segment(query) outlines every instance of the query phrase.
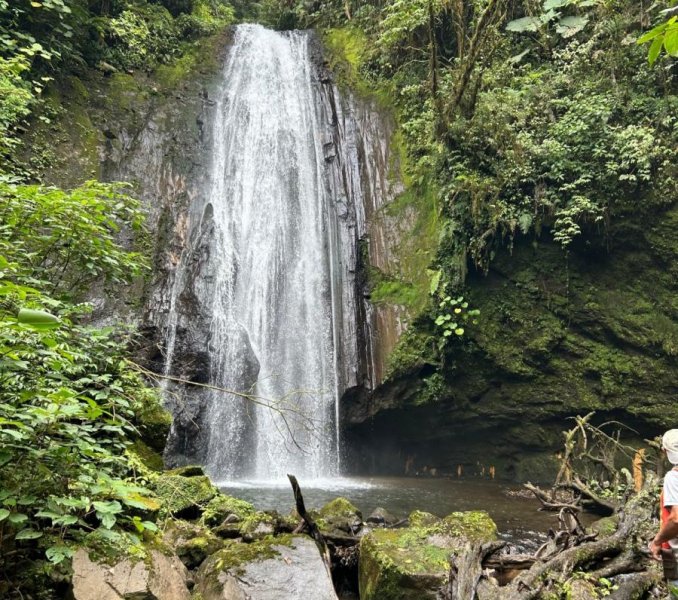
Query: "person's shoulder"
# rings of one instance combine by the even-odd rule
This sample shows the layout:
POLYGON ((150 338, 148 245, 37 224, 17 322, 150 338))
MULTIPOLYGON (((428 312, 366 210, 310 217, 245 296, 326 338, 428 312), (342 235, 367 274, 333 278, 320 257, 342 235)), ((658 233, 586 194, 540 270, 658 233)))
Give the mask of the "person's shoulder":
POLYGON ((678 471, 672 469, 665 474, 664 478, 664 482, 665 484, 678 485, 678 471))

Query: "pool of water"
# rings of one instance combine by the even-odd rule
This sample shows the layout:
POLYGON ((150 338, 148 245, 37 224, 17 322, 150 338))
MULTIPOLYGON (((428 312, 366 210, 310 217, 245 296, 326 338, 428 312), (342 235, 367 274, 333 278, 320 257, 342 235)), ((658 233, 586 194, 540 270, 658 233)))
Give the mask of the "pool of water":
MULTIPOLYGON (((514 541, 530 541, 534 543, 542 539, 549 528, 557 528, 557 514, 539 511, 540 503, 535 499, 525 496, 521 487, 487 480, 460 480, 431 478, 373 477, 299 481, 307 508, 319 508, 329 501, 339 496, 345 497, 361 510, 365 518, 377 507, 384 507, 396 517, 403 518, 416 509, 443 516, 455 511, 486 510, 496 523, 502 537, 514 541)), ((222 482, 218 485, 225 493, 251 502, 259 510, 276 510, 286 515, 294 508, 294 498, 288 481, 276 481, 250 481, 222 482)))

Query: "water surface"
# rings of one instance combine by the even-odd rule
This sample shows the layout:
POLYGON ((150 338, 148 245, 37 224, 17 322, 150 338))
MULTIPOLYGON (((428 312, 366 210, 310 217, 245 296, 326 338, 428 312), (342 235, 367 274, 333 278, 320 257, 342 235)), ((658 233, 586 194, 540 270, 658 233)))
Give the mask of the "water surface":
MULTIPOLYGON (((486 510, 496 523, 502 537, 512 540, 529 540, 533 542, 542 539, 548 528, 558 528, 557 514, 539 511, 540 505, 536 498, 526 497, 521 486, 486 480, 466 480, 430 478, 375 477, 371 478, 344 478, 320 480, 299 480, 307 508, 320 508, 327 502, 339 496, 348 498, 366 517, 377 507, 387 508, 395 517, 403 518, 416 509, 443 516, 455 511, 486 510)), ((219 485, 224 492, 251 502, 260 510, 276 510, 286 515, 294 506, 294 500, 290 484, 285 480, 261 481, 223 482, 219 485)))

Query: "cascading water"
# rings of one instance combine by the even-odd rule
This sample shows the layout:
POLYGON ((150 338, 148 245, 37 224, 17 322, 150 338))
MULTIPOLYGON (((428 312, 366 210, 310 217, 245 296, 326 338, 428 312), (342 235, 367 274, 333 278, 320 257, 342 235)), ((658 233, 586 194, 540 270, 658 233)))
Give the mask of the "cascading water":
POLYGON ((213 390, 204 394, 204 414, 199 433, 203 459, 211 476, 217 480, 278 478, 291 471, 310 479, 338 474, 337 401, 341 384, 342 283, 334 200, 324 179, 324 159, 314 93, 308 35, 302 32, 277 33, 252 24, 237 27, 216 105, 210 172, 202 197, 195 199, 189 213, 191 233, 176 271, 166 330, 166 373, 172 372, 178 324, 192 317, 181 313, 181 299, 189 296, 205 322, 209 385, 252 396, 248 398, 213 390), (200 274, 187 289, 188 269, 200 274))

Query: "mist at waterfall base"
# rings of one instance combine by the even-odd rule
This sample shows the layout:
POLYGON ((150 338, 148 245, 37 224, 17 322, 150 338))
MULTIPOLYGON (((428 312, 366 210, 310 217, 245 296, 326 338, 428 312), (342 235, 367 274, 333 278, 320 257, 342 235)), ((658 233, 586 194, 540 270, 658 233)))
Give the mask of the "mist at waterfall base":
POLYGON ((234 395, 208 388, 190 389, 168 383, 165 390, 175 416, 183 407, 174 397, 189 393, 197 397, 201 410, 196 436, 172 447, 185 449, 179 463, 202 463, 215 483, 226 492, 254 503, 257 508, 288 512, 294 504, 286 473, 297 475, 309 507, 317 507, 342 494, 366 513, 381 505, 403 518, 415 508, 443 515, 456 510, 487 509, 503 531, 519 532, 522 521, 540 529, 535 504, 509 496, 499 483, 422 479, 366 479, 342 477, 337 411, 356 354, 358 314, 345 308, 356 305, 350 258, 356 256, 357 236, 347 248, 346 222, 339 213, 339 199, 333 196, 324 155, 328 117, 318 110, 317 85, 307 32, 276 33, 255 25, 237 26, 216 99, 211 139, 211 166, 201 194, 193 200, 188 214, 187 237, 172 283, 165 332, 165 374, 171 375, 182 358, 177 350, 182 333, 193 328, 206 336, 200 340, 209 362, 209 387, 233 390, 234 395))

